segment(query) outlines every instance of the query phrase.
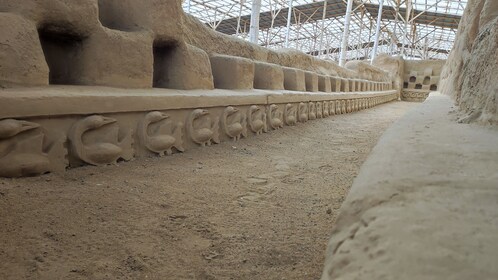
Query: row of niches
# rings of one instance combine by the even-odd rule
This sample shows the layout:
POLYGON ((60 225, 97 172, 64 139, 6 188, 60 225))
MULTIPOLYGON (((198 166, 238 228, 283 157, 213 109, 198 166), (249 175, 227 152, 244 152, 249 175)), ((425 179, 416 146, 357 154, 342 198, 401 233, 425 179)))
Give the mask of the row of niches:
POLYGON ((10 177, 33 176, 51 172, 63 171, 67 168, 85 165, 100 165, 113 164, 122 160, 126 161, 136 157, 144 157, 170 155, 175 152, 182 152, 200 146, 207 146, 225 141, 233 141, 305 122, 334 115, 354 112, 397 99, 397 93, 361 98, 311 102, 303 102, 263 105, 248 105, 139 112, 129 112, 81 116, 37 117, 26 119, 0 119, 0 177, 10 177))
POLYGON ((403 88, 408 89, 415 89, 431 91, 435 91, 438 89, 438 85, 440 80, 440 76, 434 75, 433 74, 432 68, 429 68, 420 73, 416 71, 412 71, 408 74, 404 74, 404 79, 403 88))
POLYGON ((220 55, 209 56, 202 50, 193 46, 176 42, 156 40, 151 45, 147 45, 145 41, 131 42, 110 37, 105 32, 100 36, 91 39, 78 36, 70 32, 63 32, 56 26, 47 25, 38 30, 40 41, 49 70, 49 84, 80 85, 115 85, 136 88, 147 88, 151 87, 177 89, 258 89, 304 91, 314 92, 318 91, 327 92, 379 91, 392 89, 392 83, 334 77, 268 63, 255 61, 246 58, 220 55), (102 50, 97 46, 100 40, 102 46, 109 45, 108 39, 114 42, 113 48, 127 48, 130 54, 126 57, 114 58, 123 60, 127 63, 119 63, 101 55, 102 50))

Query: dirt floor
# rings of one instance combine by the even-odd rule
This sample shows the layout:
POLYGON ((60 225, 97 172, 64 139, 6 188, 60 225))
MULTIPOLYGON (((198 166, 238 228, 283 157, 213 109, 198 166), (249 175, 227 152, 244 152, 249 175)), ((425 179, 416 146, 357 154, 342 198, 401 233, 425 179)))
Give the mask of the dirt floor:
POLYGON ((415 107, 416 103, 395 102, 360 112, 312 121, 236 142, 228 142, 167 157, 136 160, 114 166, 77 168, 64 173, 24 179, 0 179, 0 279, 272 279, 318 279, 321 274, 325 250, 334 220, 358 170, 384 130, 408 110, 415 107))

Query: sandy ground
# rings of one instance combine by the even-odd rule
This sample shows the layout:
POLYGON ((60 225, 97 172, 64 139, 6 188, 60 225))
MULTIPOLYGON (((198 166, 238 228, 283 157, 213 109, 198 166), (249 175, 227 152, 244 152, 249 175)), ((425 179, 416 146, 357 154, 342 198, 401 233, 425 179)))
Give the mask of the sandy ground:
POLYGON ((20 179, 0 179, 0 279, 319 279, 322 270, 326 245, 337 213, 360 167, 384 130, 416 103, 395 102, 360 112, 313 121, 237 142, 229 142, 163 158, 140 159, 115 166, 78 168, 62 174, 50 174, 40 177, 20 179))

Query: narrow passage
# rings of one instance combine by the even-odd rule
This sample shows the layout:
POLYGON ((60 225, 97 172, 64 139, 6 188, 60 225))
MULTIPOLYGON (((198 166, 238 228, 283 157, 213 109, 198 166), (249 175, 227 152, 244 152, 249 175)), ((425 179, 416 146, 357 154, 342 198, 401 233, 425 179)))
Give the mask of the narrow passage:
POLYGON ((62 174, 50 174, 40 177, 16 179, 0 179, 0 212, 7 214, 0 215, 0 279, 271 279, 319 279, 322 270, 325 250, 336 215, 360 167, 386 128, 417 103, 393 102, 359 112, 329 117, 234 142, 228 142, 167 157, 134 160, 114 166, 77 168, 62 174))

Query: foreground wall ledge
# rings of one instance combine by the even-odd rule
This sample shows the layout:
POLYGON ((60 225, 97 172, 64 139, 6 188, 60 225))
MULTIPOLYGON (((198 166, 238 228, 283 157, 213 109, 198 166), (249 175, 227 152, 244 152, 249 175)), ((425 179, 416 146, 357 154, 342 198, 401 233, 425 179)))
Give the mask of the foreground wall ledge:
POLYGON ((71 166, 114 164, 121 160, 127 161, 139 157, 162 156, 229 141, 235 141, 297 124, 338 114, 352 113, 398 99, 397 91, 328 94, 257 90, 238 91, 218 90, 207 91, 201 90, 186 91, 168 90, 130 90, 89 87, 63 87, 4 90, 0 91, 0 151, 0 177, 16 177, 40 175, 49 172, 60 172, 71 166))
POLYGON ((433 279, 498 279, 498 273, 498 181, 498 134, 496 129, 457 123, 452 100, 448 96, 432 93, 426 101, 404 116, 386 131, 362 167, 341 209, 330 240, 322 280, 342 279, 398 280, 433 279))
POLYGON ((265 105, 272 103, 336 100, 339 99, 351 99, 382 96, 396 93, 395 90, 372 92, 340 93, 301 92, 282 90, 224 90, 220 89, 208 90, 141 89, 124 89, 104 87, 64 86, 50 86, 52 87, 29 88, 17 88, 0 90, 0 119, 9 118, 82 114, 131 112, 136 111, 183 109, 202 107, 203 108, 226 106, 250 105, 254 104, 265 105))

